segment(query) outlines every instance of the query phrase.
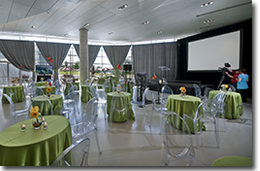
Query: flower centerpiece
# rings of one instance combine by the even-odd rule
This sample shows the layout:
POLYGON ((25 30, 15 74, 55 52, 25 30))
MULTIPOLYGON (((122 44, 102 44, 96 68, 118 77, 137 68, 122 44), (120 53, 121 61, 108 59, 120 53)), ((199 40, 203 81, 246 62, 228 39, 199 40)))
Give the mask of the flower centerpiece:
POLYGON ((186 95, 186 88, 184 87, 180 87, 180 92, 181 90, 180 96, 185 97, 186 95))
POLYGON ((33 120, 32 124, 34 128, 35 129, 39 129, 42 123, 42 121, 37 118, 40 116, 41 116, 39 112, 39 108, 40 107, 36 106, 34 107, 29 111, 29 115, 30 117, 36 119, 34 120, 33 120))
POLYGON ((48 92, 47 96, 50 97, 50 96, 52 89, 53 88, 49 87, 47 88, 46 89, 47 94, 48 92))
POLYGON ((226 84, 222 84, 221 87, 222 92, 223 91, 227 91, 228 85, 226 84))

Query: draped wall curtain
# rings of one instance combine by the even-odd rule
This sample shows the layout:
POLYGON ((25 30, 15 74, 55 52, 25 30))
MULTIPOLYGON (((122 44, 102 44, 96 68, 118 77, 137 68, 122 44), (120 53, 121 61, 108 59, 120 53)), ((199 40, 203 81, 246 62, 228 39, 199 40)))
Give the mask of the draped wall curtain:
POLYGON ((50 43, 43 42, 36 42, 38 47, 41 52, 41 53, 48 63, 50 65, 52 65, 54 73, 54 77, 53 81, 56 81, 58 78, 58 70, 61 66, 66 56, 71 45, 71 44, 50 43))
POLYGON ((34 71, 35 59, 35 55, 34 42, 25 41, 5 40, 0 40, 0 50, 7 60, 16 67, 24 71, 34 71))
MULTIPOLYGON (((89 67, 90 69, 93 64, 96 58, 101 46, 95 45, 88 45, 89 57, 89 67)), ((77 44, 73 44, 74 47, 80 59, 79 45, 77 44)))
POLYGON ((109 59, 111 64, 114 68, 115 70, 117 66, 118 65, 122 65, 125 60, 125 59, 127 56, 130 46, 130 45, 128 46, 103 46, 106 53, 109 59))
POLYGON ((165 78, 168 80, 174 80, 176 79, 177 71, 177 43, 173 42, 174 43, 162 43, 158 44, 140 45, 135 45, 132 47, 133 67, 135 74, 139 72, 146 72, 146 79, 152 79, 154 73, 158 78, 165 78), (162 70, 158 67, 161 66, 166 66, 170 68, 170 70, 168 71, 162 70))

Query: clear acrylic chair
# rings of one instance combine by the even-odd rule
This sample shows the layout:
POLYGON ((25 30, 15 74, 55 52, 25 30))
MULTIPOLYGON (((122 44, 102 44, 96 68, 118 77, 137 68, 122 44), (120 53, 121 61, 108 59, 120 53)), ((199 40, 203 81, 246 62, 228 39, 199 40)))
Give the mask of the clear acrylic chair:
POLYGON ((71 119, 75 119, 76 122, 78 120, 76 119, 79 113, 77 99, 78 97, 76 93, 75 92, 71 92, 69 93, 65 96, 65 97, 63 101, 63 106, 62 113, 63 115, 67 115, 68 116, 67 119, 69 119, 71 121, 72 121, 71 119), (71 118, 70 115, 74 116, 71 118))
POLYGON ((7 90, 9 95, 11 99, 13 99, 14 104, 15 103, 18 102, 16 98, 16 96, 14 92, 11 91, 13 90, 9 87, 7 87, 7 90))
POLYGON ((160 114, 160 135, 162 131, 163 130, 163 126, 165 118, 165 116, 167 113, 167 108, 162 108, 162 105, 157 103, 156 104, 156 99, 158 99, 158 93, 156 92, 151 92, 152 96, 152 102, 153 106, 152 113, 151 112, 149 127, 153 126, 152 125, 153 117, 155 112, 159 112, 160 114))
POLYGON ((217 114, 218 112, 216 105, 214 105, 213 100, 214 99, 209 99, 202 101, 202 102, 198 107, 196 111, 196 114, 184 114, 183 117, 186 123, 191 122, 193 123, 195 136, 196 140, 197 148, 199 148, 201 143, 200 142, 197 127, 199 124, 200 131, 200 135, 202 135, 202 125, 206 123, 209 127, 211 123, 212 125, 213 123, 213 128, 215 133, 215 137, 218 149, 219 147, 220 149, 219 134, 219 118, 217 114))
POLYGON ((139 108, 141 106, 143 109, 144 116, 146 117, 146 110, 145 106, 146 100, 146 96, 149 91, 149 87, 147 87, 144 92, 143 95, 141 105, 140 103, 139 108))
POLYGON ((61 95, 63 93, 61 89, 62 87, 58 79, 57 80, 53 82, 53 86, 55 86, 55 94, 61 95))
POLYGON ((123 81, 117 83, 117 89, 116 87, 117 91, 122 91, 126 92, 127 91, 126 87, 125 82, 121 82, 123 81))
POLYGON ((213 91, 213 88, 207 87, 206 87, 204 91, 204 99, 207 100, 209 96, 209 93, 212 89, 213 91))
POLYGON ((168 96, 174 94, 173 90, 168 86, 166 85, 164 85, 161 90, 161 95, 160 100, 163 108, 167 108, 166 107, 168 96))
POLYGON ((96 141, 100 155, 101 153, 97 133, 97 123, 96 123, 98 115, 97 112, 97 105, 95 102, 97 99, 97 97, 94 97, 88 101, 84 108, 84 110, 81 116, 81 121, 71 126, 73 142, 83 137, 86 137, 93 133, 95 134, 96 141))
POLYGON ((199 85, 195 84, 193 84, 193 85, 195 92, 195 96, 200 98, 202 101, 204 98, 201 94, 201 89, 199 85))
MULTIPOLYGON (((53 106, 51 102, 47 97, 41 96, 38 96, 34 97, 34 98, 30 105, 29 106, 28 111, 33 107, 37 106, 37 99, 40 99, 42 102, 42 99, 46 100, 48 103, 49 106, 50 104, 50 113, 47 114, 49 115, 53 115, 53 106)), ((43 107, 45 105, 44 103, 43 107)))
POLYGON ((113 96, 111 100, 111 105, 109 114, 110 126, 110 131, 113 132, 114 130, 118 130, 120 131, 122 130, 128 132, 129 130, 129 118, 128 105, 129 103, 127 97, 121 92, 116 92, 113 96), (116 121, 117 120, 119 121, 116 121))
POLYGON ((44 95, 44 92, 42 88, 38 87, 36 87, 36 91, 34 97, 40 95, 44 95))
POLYGON ((227 105, 224 100, 225 100, 226 94, 224 91, 220 91, 219 93, 215 95, 212 102, 214 106, 217 110, 217 116, 218 118, 222 118, 222 119, 224 126, 225 131, 227 131, 225 120, 225 113, 227 105))
POLYGON ((90 141, 89 138, 82 138, 75 142, 67 148, 52 162, 50 166, 88 166, 88 158, 90 145, 90 141))
POLYGON ((193 143, 191 133, 189 127, 182 117, 177 114, 178 113, 172 112, 167 112, 167 115, 165 119, 164 128, 164 143, 166 147, 167 153, 167 158, 165 164, 167 166, 205 166, 204 164, 198 161, 195 157, 195 152, 193 148, 193 143), (182 122, 182 128, 180 129, 175 126, 176 122, 182 122))
POLYGON ((228 84, 228 91, 236 92, 236 88, 231 84, 228 84))
POLYGON ((16 110, 15 106, 11 98, 11 97, 6 94, 3 94, 4 97, 9 101, 10 105, 11 113, 14 119, 14 123, 18 122, 17 121, 17 118, 23 117, 23 121, 24 120, 28 119, 28 108, 20 110, 16 110))

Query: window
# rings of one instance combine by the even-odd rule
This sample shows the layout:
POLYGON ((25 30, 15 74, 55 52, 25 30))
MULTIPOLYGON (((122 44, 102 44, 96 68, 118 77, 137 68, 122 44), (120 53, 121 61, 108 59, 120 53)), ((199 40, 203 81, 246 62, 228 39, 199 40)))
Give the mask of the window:
POLYGON ((80 60, 75 49, 73 45, 71 45, 71 46, 66 57, 63 62, 59 72, 61 76, 62 75, 68 74, 71 75, 78 75, 81 73, 79 72, 80 66, 80 60), (63 67, 64 68, 66 67, 69 69, 66 71, 62 71, 63 67))
POLYGON ((113 69, 113 67, 110 62, 105 52, 103 47, 101 45, 100 51, 98 53, 93 65, 95 68, 96 69, 105 69, 103 68, 113 69))

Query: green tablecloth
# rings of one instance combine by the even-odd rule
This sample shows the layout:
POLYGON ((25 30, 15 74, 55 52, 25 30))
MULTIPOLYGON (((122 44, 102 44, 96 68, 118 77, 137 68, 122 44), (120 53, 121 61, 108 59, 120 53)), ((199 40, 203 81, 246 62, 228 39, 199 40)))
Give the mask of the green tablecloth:
MULTIPOLYGON (((238 105, 242 103, 242 99, 240 93, 234 92, 226 92, 226 96, 224 102, 226 103, 225 112, 225 118, 230 119, 235 119, 239 118, 243 114, 241 110, 239 110, 238 105)), ((209 99, 213 99, 214 98, 216 94, 220 92, 219 90, 213 90, 209 92, 209 99)))
POLYGON ((245 157, 235 156, 224 156, 226 157, 222 157, 215 160, 211 165, 212 166, 252 166, 252 158, 245 157))
MULTIPOLYGON (((24 87, 25 86, 19 85, 15 86, 13 86, 3 87, 3 94, 8 94, 6 95, 10 96, 9 91, 10 88, 12 94, 13 93, 14 93, 12 97, 12 99, 14 103, 19 102, 23 102, 25 100, 24 87)), ((2 103, 9 103, 9 102, 3 95, 2 98, 2 103)))
POLYGON ((35 82, 35 86, 44 86, 45 84, 45 82, 43 81, 39 81, 41 82, 35 82))
MULTIPOLYGON (((67 95, 70 88, 71 88, 71 84, 69 83, 67 81, 66 86, 66 87, 64 91, 65 97, 67 95)), ((77 85, 78 90, 80 90, 79 83, 80 82, 76 82, 72 83, 73 85, 77 85)))
POLYGON ((90 91, 90 86, 86 85, 82 85, 81 88, 81 101, 85 103, 87 103, 92 97, 93 96, 89 93, 90 91))
MULTIPOLYGON (((176 113, 182 117, 183 117, 183 114, 187 114, 195 116, 196 112, 197 109, 201 102, 201 99, 197 97, 193 96, 184 97, 184 98, 179 95, 169 95, 168 98, 166 108, 170 111, 176 112, 176 113)), ((194 126, 192 121, 190 120, 185 120, 190 129, 191 133, 195 133, 194 130, 194 126)), ((180 120, 175 120, 174 122, 179 129, 183 128, 182 127, 182 124, 180 120)), ((199 125, 197 125, 197 130, 199 130, 199 125)))
POLYGON ((31 119, 20 122, 9 127, 0 133, 0 165, 3 166, 47 166, 51 164, 58 155, 64 151, 68 147, 72 144, 72 140, 71 127, 69 121, 65 117, 59 116, 44 116, 45 119, 48 125, 48 129, 43 129, 43 127, 37 130, 33 128, 31 119), (26 125, 26 130, 22 132, 21 127, 22 123, 26 125))
MULTIPOLYGON (((123 92, 123 93, 128 100, 128 105, 129 119, 130 119, 134 120, 135 118, 132 108, 131 103, 131 94, 127 92, 123 92)), ((112 98, 115 93, 116 92, 109 92, 111 93, 107 93, 107 110, 108 118, 111 118, 109 117, 110 113, 111 103, 112 98)), ((125 122, 126 120, 126 115, 127 114, 123 113, 123 117, 120 117, 119 114, 115 114, 115 116, 113 122, 125 122)), ((117 104, 122 104, 119 102, 123 100, 122 98, 124 97, 120 96, 117 98, 118 100, 117 104)))
MULTIPOLYGON (((47 100, 42 96, 38 96, 31 99, 34 100, 35 100, 34 105, 34 106, 38 106, 40 110, 41 115, 43 116, 50 115, 51 109, 49 104, 47 100), (41 97, 43 98, 40 98, 41 97)), ((53 115, 60 115, 60 114, 62 107, 63 101, 63 97, 60 95, 53 94, 48 98, 52 104, 53 108, 53 115)))
MULTIPOLYGON (((37 86, 40 88, 44 91, 44 94, 50 94, 46 92, 46 89, 49 87, 51 87, 52 91, 51 89, 51 94, 55 94, 56 88, 55 86, 37 86)), ((36 93, 38 94, 37 90, 36 93)))

